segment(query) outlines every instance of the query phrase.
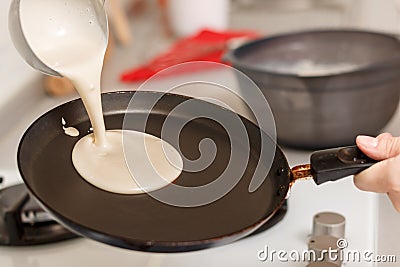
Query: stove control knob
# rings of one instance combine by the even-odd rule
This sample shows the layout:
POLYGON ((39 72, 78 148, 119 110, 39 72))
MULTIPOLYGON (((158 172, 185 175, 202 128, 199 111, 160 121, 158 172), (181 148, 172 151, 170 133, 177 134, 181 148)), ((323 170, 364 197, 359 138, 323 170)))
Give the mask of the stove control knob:
POLYGON ((337 213, 331 212, 323 212, 316 214, 313 219, 313 229, 312 234, 313 236, 328 235, 333 236, 339 238, 344 238, 345 236, 345 217, 337 213))

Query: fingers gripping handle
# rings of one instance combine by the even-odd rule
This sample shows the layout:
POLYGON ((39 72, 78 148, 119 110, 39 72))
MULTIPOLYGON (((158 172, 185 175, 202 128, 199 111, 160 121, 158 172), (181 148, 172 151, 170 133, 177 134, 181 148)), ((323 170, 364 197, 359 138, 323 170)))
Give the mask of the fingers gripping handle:
POLYGON ((328 181, 335 181, 348 176, 356 174, 378 162, 368 157, 356 146, 347 147, 323 150, 315 152, 312 154, 310 159, 311 163, 311 172, 315 183, 319 185, 328 181))

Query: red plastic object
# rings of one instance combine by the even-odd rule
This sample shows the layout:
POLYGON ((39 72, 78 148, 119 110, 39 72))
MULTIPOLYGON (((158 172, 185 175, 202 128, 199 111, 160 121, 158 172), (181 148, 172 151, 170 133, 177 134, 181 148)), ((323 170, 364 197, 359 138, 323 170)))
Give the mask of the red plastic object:
MULTIPOLYGON (((201 30, 197 35, 182 39, 172 46, 170 50, 160 55, 152 60, 148 63, 139 67, 127 71, 122 74, 120 78, 122 82, 132 82, 145 80, 157 73, 169 67, 182 63, 194 61, 205 61, 222 63, 221 58, 224 53, 229 47, 229 42, 239 38, 253 39, 259 37, 257 33, 250 31, 226 31, 220 32, 208 30, 201 30)), ((191 68, 184 71, 187 72, 198 70, 198 68, 191 68)), ((169 75, 182 73, 182 68, 180 68, 179 73, 168 72, 169 75)))

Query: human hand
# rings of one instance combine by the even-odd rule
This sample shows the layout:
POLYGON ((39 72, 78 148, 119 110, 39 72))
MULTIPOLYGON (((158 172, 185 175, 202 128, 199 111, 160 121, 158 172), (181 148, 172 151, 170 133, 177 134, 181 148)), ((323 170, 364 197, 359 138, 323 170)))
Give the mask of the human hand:
POLYGON ((381 161, 354 176, 354 183, 360 190, 387 194, 397 211, 400 212, 400 137, 394 137, 388 133, 383 133, 375 138, 367 136, 358 136, 356 140, 357 146, 370 158, 381 161))

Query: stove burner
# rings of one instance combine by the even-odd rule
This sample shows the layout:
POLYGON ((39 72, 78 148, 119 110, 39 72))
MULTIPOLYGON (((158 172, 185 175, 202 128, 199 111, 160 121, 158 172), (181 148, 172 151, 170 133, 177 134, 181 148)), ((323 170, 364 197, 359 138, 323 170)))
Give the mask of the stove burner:
POLYGON ((55 242, 73 238, 77 236, 66 229, 51 218, 48 213, 42 210, 38 204, 29 194, 25 185, 23 184, 18 184, 0 190, 0 245, 18 246, 42 244, 55 242))

